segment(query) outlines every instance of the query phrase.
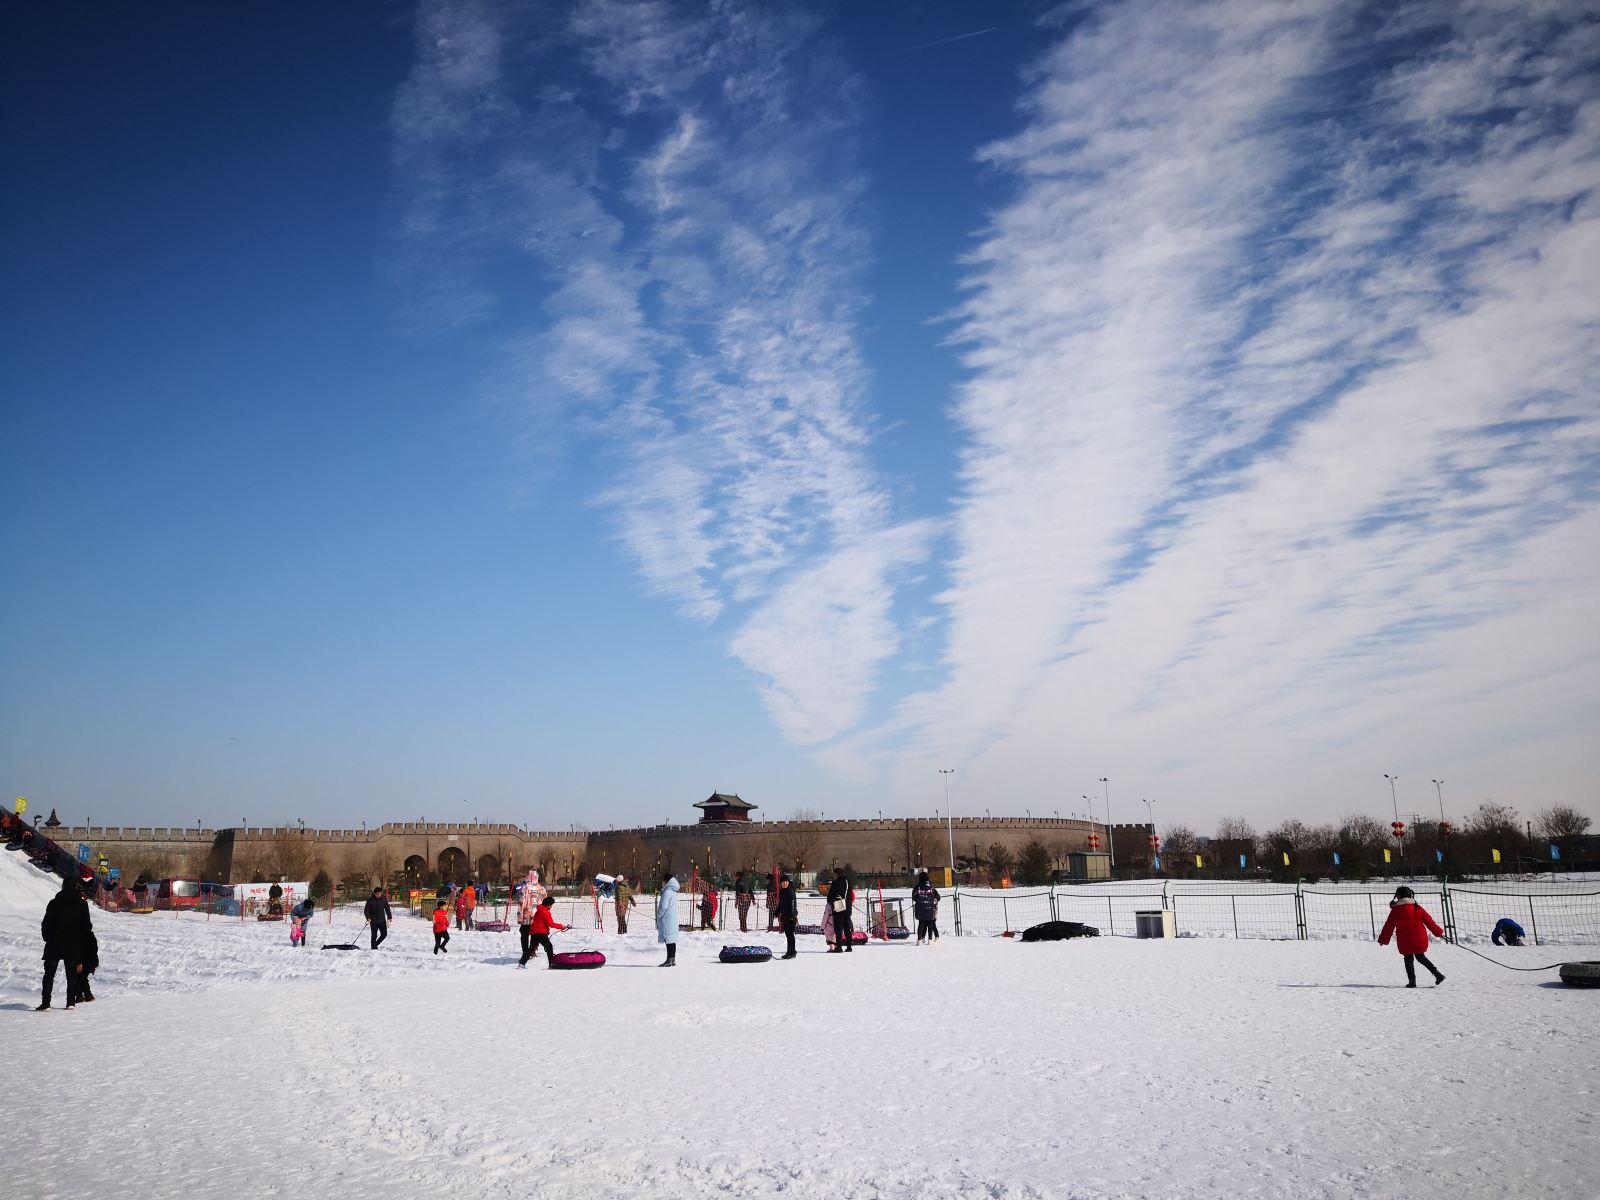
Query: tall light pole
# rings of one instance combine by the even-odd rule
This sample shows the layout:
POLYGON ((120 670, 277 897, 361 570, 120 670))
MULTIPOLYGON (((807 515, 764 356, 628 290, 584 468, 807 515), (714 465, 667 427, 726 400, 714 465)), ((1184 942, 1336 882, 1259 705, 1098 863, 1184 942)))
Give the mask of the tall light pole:
POLYGON ((950 866, 950 878, 953 885, 956 870, 953 836, 953 816, 950 809, 949 794, 949 776, 954 773, 956 769, 939 769, 939 773, 944 777, 944 796, 947 821, 947 829, 949 840, 950 866))
POLYGON ((1391 788, 1391 796, 1394 813, 1394 820, 1398 823, 1398 812, 1395 786, 1398 776, 1385 773, 1384 778, 1390 782, 1391 788))
POLYGON ((1109 863, 1110 868, 1114 870, 1115 864, 1114 835, 1112 828, 1109 804, 1109 781, 1107 777, 1102 777, 1098 780, 1104 785, 1104 795, 1106 816, 1108 849, 1110 854, 1109 863))
POLYGON ((1153 831, 1154 829, 1152 808, 1155 801, 1145 798, 1142 802, 1147 806, 1147 823, 1153 831))
POLYGON ((1445 812, 1442 797, 1442 785, 1443 781, 1436 779, 1432 780, 1436 788, 1436 793, 1438 797, 1441 824, 1445 823, 1445 812))

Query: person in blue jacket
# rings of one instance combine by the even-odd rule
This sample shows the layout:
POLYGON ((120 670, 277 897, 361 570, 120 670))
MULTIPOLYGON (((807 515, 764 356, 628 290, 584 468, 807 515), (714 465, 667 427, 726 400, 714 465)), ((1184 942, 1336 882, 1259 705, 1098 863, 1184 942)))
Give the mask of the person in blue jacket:
POLYGON ((1510 918, 1502 918, 1495 925, 1491 935, 1491 940, 1494 945, 1521 946, 1525 935, 1523 928, 1510 918))
POLYGON ((678 899, 679 883, 668 870, 663 875, 660 893, 657 900, 656 921, 659 941, 666 945, 666 960, 659 966, 674 966, 678 931, 678 899))
MULTIPOLYGON (((298 944, 304 949, 306 930, 315 911, 315 901, 308 895, 290 909, 291 929, 298 929, 298 944)), ((296 938, 292 932, 291 939, 291 944, 295 944, 296 938)))

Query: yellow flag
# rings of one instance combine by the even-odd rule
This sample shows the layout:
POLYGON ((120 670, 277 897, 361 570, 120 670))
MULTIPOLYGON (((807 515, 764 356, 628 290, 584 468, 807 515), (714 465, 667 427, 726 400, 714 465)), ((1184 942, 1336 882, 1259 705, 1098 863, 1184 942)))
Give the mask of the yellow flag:
POLYGON ((17 797, 14 810, 14 813, 18 815, 25 813, 27 806, 27 799, 24 797, 17 797))
POLYGON ((1384 861, 1386 864, 1392 862, 1391 851, 1389 848, 1384 848, 1383 853, 1384 857, 1384 861))
POLYGON ((1491 851, 1492 857, 1493 864, 1501 864, 1501 852, 1497 849, 1492 849, 1491 851))
POLYGON ((1198 854, 1195 857, 1195 864, 1197 869, 1203 869, 1203 857, 1198 854))
POLYGON ((1286 852, 1282 852, 1283 865, 1287 868, 1290 864, 1290 855, 1286 852))

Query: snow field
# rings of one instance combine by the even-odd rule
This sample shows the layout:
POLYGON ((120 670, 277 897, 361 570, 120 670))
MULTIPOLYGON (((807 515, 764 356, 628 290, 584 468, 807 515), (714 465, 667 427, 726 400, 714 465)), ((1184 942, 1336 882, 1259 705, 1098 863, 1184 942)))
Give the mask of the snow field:
MULTIPOLYGON (((1102 939, 1030 946, 994 937, 866 947, 849 956, 826 956, 813 936, 793 963, 718 965, 723 944, 780 942, 764 934, 683 934, 677 968, 664 970, 647 920, 632 935, 556 934, 557 948, 601 947, 612 961, 598 972, 515 971, 516 934, 453 934, 451 955, 433 957, 427 924, 401 915, 378 953, 290 949, 283 925, 95 914, 104 960, 95 1005, 37 1015, 38 916, 0 902, 0 1046, 10 1063, 32 1063, 14 1125, 25 1151, 8 1166, 7 1194, 27 1198, 119 1192, 138 1194, 541 1197, 1025 1198, 1196 1197, 1574 1197, 1600 1192, 1600 1057, 1592 1053, 1598 995, 1498 969, 1448 945, 1436 948, 1446 984, 1406 991, 1399 955, 1369 943, 1102 939)), ((1524 951, 1501 957, 1524 964, 1563 956, 1524 951)))

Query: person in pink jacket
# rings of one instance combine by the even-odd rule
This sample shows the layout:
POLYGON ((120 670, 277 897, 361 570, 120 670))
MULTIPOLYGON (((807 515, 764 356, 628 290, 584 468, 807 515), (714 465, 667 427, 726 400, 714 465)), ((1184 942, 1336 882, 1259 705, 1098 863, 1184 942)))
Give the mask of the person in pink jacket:
POLYGON ((1416 988, 1415 962, 1420 962, 1434 975, 1436 986, 1446 978, 1425 955, 1430 945, 1428 933, 1443 937, 1443 930, 1426 910, 1416 903, 1413 889, 1402 885, 1396 891, 1388 917, 1378 940, 1380 945, 1387 945, 1393 936, 1398 951, 1402 954, 1409 988, 1416 988))

